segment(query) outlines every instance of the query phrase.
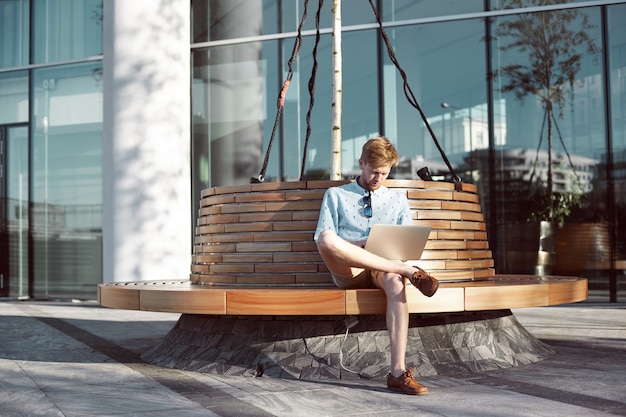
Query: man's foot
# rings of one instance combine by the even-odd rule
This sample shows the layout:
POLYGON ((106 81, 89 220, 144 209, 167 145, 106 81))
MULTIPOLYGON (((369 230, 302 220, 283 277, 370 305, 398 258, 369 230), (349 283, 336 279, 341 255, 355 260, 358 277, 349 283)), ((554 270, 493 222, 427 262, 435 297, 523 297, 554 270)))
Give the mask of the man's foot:
POLYGON ((428 388, 418 383, 414 378, 413 372, 413 368, 409 368, 408 371, 403 372, 399 377, 395 377, 391 374, 388 375, 387 380, 387 387, 392 390, 400 391, 406 394, 413 395, 420 395, 428 393, 428 388))
POLYGON ((410 282, 423 293, 426 297, 432 297, 436 292, 439 286, 438 280, 430 275, 424 270, 416 266, 414 266, 417 270, 410 279, 410 282))

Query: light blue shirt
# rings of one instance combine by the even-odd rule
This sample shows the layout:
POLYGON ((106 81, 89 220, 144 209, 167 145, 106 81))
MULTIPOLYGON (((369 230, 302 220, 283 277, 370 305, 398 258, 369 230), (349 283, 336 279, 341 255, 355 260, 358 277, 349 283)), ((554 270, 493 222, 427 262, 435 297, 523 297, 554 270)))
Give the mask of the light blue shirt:
POLYGON ((412 224, 411 212, 407 198, 403 193, 383 186, 374 191, 370 191, 372 206, 372 218, 367 218, 364 213, 364 204, 363 197, 367 195, 367 191, 359 185, 357 181, 340 186, 328 188, 324 194, 317 226, 314 237, 316 242, 322 230, 333 230, 339 237, 352 242, 366 239, 373 224, 412 224))

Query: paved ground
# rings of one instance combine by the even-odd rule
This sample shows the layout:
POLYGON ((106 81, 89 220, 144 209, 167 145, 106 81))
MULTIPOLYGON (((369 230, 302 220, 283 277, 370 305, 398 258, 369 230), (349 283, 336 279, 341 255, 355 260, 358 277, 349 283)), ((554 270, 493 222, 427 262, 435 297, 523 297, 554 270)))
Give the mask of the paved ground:
POLYGON ((329 380, 316 382, 279 379, 207 375, 162 368, 143 363, 138 354, 157 343, 176 322, 179 315, 104 309, 92 302, 70 303, 5 301, 0 301, 0 416, 259 416, 585 416, 626 415, 626 304, 603 304, 583 303, 565 306, 514 310, 515 315, 526 328, 556 349, 556 355, 533 365, 486 373, 421 379, 431 389, 428 395, 415 397, 389 392, 381 380, 329 380))

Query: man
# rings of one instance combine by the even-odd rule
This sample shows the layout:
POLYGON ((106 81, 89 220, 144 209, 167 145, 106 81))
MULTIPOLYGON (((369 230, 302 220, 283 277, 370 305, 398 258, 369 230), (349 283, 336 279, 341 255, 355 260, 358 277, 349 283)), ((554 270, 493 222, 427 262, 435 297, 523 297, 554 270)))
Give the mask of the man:
POLYGON ((357 288, 378 287, 385 292, 387 301, 386 320, 390 338, 391 358, 390 373, 387 378, 387 388, 414 395, 427 393, 428 389, 413 378, 413 368, 406 369, 405 358, 408 335, 409 315, 405 292, 406 278, 424 294, 430 297, 438 290, 439 282, 420 268, 396 261, 386 259, 368 252, 364 248, 372 224, 378 223, 395 224, 412 224, 411 212, 406 195, 383 186, 391 170, 399 161, 398 153, 390 142, 385 137, 377 137, 367 141, 363 147, 359 163, 361 174, 355 181, 342 186, 329 188, 324 195, 315 237, 319 252, 330 272, 334 283, 341 288, 357 288))

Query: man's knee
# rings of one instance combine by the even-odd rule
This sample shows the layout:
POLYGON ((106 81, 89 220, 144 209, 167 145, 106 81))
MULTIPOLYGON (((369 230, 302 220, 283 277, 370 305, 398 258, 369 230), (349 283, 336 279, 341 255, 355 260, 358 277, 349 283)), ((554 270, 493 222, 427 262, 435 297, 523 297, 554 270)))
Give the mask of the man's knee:
POLYGON ((403 291, 405 286, 404 277, 395 273, 386 272, 384 273, 380 272, 377 277, 377 281, 380 287, 386 292, 398 293, 399 291, 403 291))

